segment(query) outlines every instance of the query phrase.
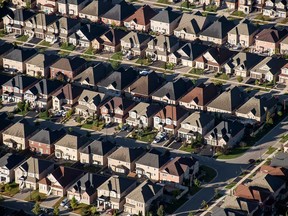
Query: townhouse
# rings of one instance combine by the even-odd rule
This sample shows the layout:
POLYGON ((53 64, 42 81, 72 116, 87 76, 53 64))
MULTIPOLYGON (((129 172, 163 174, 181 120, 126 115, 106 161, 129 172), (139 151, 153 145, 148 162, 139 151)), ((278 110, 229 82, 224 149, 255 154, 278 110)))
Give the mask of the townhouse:
POLYGON ((121 39, 128 34, 127 32, 119 29, 110 29, 102 35, 100 37, 98 44, 96 43, 94 43, 93 47, 99 50, 101 50, 114 53, 115 52, 119 52, 121 49, 121 39))

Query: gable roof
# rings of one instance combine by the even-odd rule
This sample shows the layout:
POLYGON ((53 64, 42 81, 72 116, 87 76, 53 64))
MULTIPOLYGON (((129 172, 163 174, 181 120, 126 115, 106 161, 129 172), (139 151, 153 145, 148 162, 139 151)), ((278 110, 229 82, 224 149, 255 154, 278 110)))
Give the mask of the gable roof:
POLYGON ((29 173, 40 174, 45 171, 51 166, 54 164, 52 161, 36 158, 31 157, 29 158, 18 167, 20 167, 25 170, 25 171, 29 173))
POLYGON ((58 60, 53 64, 52 63, 51 68, 55 68, 60 70, 73 71, 74 71, 81 67, 87 63, 85 59, 75 56, 71 58, 65 57, 63 57, 58 60))
POLYGON ((166 156, 168 155, 162 155, 164 154, 155 150, 150 150, 152 151, 148 152, 145 154, 140 158, 136 161, 136 164, 144 165, 150 167, 156 168, 160 168, 170 159, 166 156))
POLYGON ((110 29, 102 35, 101 34, 100 38, 105 41, 103 41, 103 45, 114 46, 118 46, 116 45, 120 44, 122 38, 128 34, 127 32, 119 29, 110 29), (103 39, 105 38, 106 40, 103 39))
POLYGON ((193 82, 189 79, 179 78, 174 81, 170 82, 167 83, 158 90, 152 94, 154 95, 152 96, 159 97, 167 97, 171 100, 175 100, 175 101, 179 99, 185 94, 194 86, 193 82))
POLYGON ((146 180, 143 182, 125 197, 128 199, 130 199, 134 201, 142 203, 146 203, 155 197, 155 196, 159 191, 163 189, 163 186, 156 184, 152 183, 150 180, 146 180))
POLYGON ((82 40, 88 41, 90 42, 94 40, 94 39, 99 37, 108 30, 107 29, 107 28, 98 24, 91 24, 90 23, 83 25, 76 33, 80 38, 82 40), (85 38, 82 38, 82 34, 84 36, 85 38))
POLYGON ((180 56, 181 59, 193 61, 199 57, 201 55, 207 51, 208 51, 209 47, 208 46, 191 42, 193 43, 187 43, 181 47, 181 48, 177 50, 177 52, 180 56))
POLYGON ((135 13, 130 16, 126 19, 125 18, 124 22, 129 22, 133 21, 139 25, 143 25, 145 26, 149 24, 150 23, 150 19, 156 15, 158 13, 155 10, 148 5, 144 5, 135 11, 135 13))
POLYGON ((207 84, 201 83, 190 91, 180 99, 180 102, 190 103, 190 102, 194 101, 197 105, 204 106, 218 95, 218 90, 214 83, 209 83, 207 84))
POLYGON ((13 17, 12 17, 14 21, 18 21, 23 22, 29 19, 36 14, 30 10, 25 9, 21 8, 19 9, 14 10, 13 15, 13 17))
POLYGON ((58 20, 59 28, 59 29, 64 28, 68 32, 74 27, 77 25, 79 25, 79 20, 66 17, 62 17, 58 20))
POLYGON ((114 97, 112 98, 103 105, 103 107, 105 107, 109 110, 114 110, 118 108, 122 110, 123 111, 125 111, 130 107, 136 103, 134 101, 129 99, 125 97, 114 97))
POLYGON ((21 74, 15 76, 1 86, 17 87, 21 90, 22 90, 38 82, 38 79, 34 78, 36 77, 25 76, 21 74))
POLYGON ((242 184, 240 184, 235 188, 234 195, 241 198, 252 200, 256 200, 259 202, 264 202, 271 194, 270 192, 264 189, 258 188, 249 187, 249 186, 242 184))
POLYGON ((36 54, 36 50, 34 49, 25 49, 15 48, 15 49, 6 54, 3 58, 11 60, 16 61, 23 63, 36 54))
POLYGON ((56 80, 43 79, 38 82, 32 87, 27 91, 30 91, 33 95, 37 95, 41 94, 49 96, 52 92, 63 86, 63 83, 57 80, 56 80))
POLYGON ((246 93, 243 92, 236 86, 231 89, 230 88, 223 92, 210 103, 206 106, 213 108, 223 110, 230 112, 232 112, 245 102, 245 101, 247 97, 246 93))
POLYGON ((54 96, 58 98, 58 99, 62 99, 73 100, 81 95, 83 89, 77 86, 75 86, 69 83, 67 83, 64 87, 60 89, 52 95, 54 96))
POLYGON ((278 152, 280 153, 278 153, 273 157, 271 161, 270 166, 277 167, 283 167, 287 169, 288 169, 288 153, 278 152))
POLYGON ((180 106, 178 106, 166 105, 162 110, 158 112, 155 116, 159 117, 160 119, 164 119, 169 118, 174 121, 177 121, 189 112, 180 106))
POLYGON ((29 139, 29 141, 40 142, 38 143, 51 145, 53 144, 64 136, 66 133, 64 129, 56 130, 52 130, 49 128, 44 128, 46 129, 42 129, 29 139))
POLYGON ((149 40, 148 46, 151 45, 157 50, 158 54, 162 53, 163 52, 159 50, 162 49, 166 52, 170 51, 171 48, 177 45, 177 49, 179 45, 179 39, 173 36, 160 35, 158 36, 157 36, 150 41, 149 40))
POLYGON ((238 210, 242 211, 246 213, 246 215, 254 211, 258 208, 259 203, 254 201, 251 201, 237 197, 228 195, 225 199, 224 204, 223 204, 220 206, 226 209, 231 209, 238 210))
POLYGON ((171 10, 173 9, 170 7, 166 7, 168 8, 163 9, 156 15, 149 20, 151 20, 164 23, 170 23, 179 18, 180 18, 181 14, 180 14, 171 10))
POLYGON ((132 43, 137 44, 139 45, 146 41, 150 40, 151 38, 151 36, 147 34, 137 33, 139 32, 130 31, 127 35, 122 38, 121 41, 123 41, 127 43, 131 43, 134 42, 132 43))
POLYGON ((88 15, 96 16, 100 16, 107 12, 112 6, 112 4, 110 0, 94 0, 90 3, 79 12, 88 15))
POLYGON ((79 101, 83 101, 88 103, 92 103, 97 106, 101 105, 102 104, 104 100, 106 100, 108 96, 103 93, 98 92, 85 89, 84 90, 80 96, 78 100, 79 101))
POLYGON ((161 172, 165 172, 171 175, 177 176, 181 176, 187 169, 189 169, 196 163, 197 159, 190 157, 177 157, 173 158, 168 162, 161 168, 161 172))
POLYGON ((271 29, 264 29, 258 33, 255 37, 255 40, 263 41, 273 43, 279 42, 280 41, 286 37, 288 32, 287 31, 286 29, 280 30, 278 30, 274 28, 269 28, 271 29))
MULTIPOLYGON (((6 112, 0 112, 0 123, 1 121, 0 128, 0 132, 1 132, 5 129, 9 127, 9 126, 13 124, 13 123, 9 118, 8 120, 8 116, 6 112)), ((0 78, 1 80, 1 75, 0 78)))
POLYGON ((78 150, 79 149, 85 145, 88 144, 89 140, 88 138, 84 136, 80 136, 79 134, 65 134, 64 136, 55 143, 53 144, 56 146, 61 146, 78 150))
POLYGON ((249 21, 245 19, 245 20, 239 23, 239 24, 229 31, 229 34, 233 34, 240 35, 250 36, 257 31, 258 31, 258 29, 254 24, 249 21))
POLYGON ((185 119, 182 122, 182 124, 189 124, 189 125, 201 128, 203 128, 209 123, 214 120, 214 117, 211 115, 207 113, 196 111, 195 111, 185 119))
POLYGON ((129 111, 131 112, 135 112, 140 116, 146 116, 148 118, 154 115, 161 110, 161 106, 157 103, 147 103, 141 102, 138 104, 129 111))
POLYGON ((8 128, 2 133, 5 134, 10 135, 12 136, 26 139, 28 136, 33 134, 33 133, 37 131, 37 128, 30 125, 28 121, 26 119, 22 119, 8 128))
POLYGON ((109 10, 104 14, 103 13, 102 18, 109 19, 113 20, 122 21, 134 13, 136 9, 135 8, 133 5, 128 3, 124 1, 121 1, 121 2, 117 4, 109 10))
POLYGON ((285 178, 284 179, 288 177, 288 170, 286 168, 280 167, 274 167, 266 165, 262 165, 260 168, 259 172, 266 173, 270 174, 268 175, 276 176, 281 178, 285 178))
POLYGON ((9 170, 10 170, 19 164, 23 161, 24 161, 25 157, 23 155, 19 155, 11 153, 6 153, 5 155, 0 158, 0 167, 5 167, 9 170))
MULTIPOLYGON (((2 43, 1 41, 0 46, 0 56, 12 50, 13 48, 14 50, 14 48, 13 44, 4 42, 2 43)), ((1 7, 0 9, 1 11, 1 7)))
POLYGON ((59 19, 59 17, 54 14, 47 14, 43 13, 39 13, 34 17, 33 18, 35 19, 37 27, 40 26, 48 26, 53 23, 59 19))
POLYGON ((269 72, 274 75, 275 75, 280 72, 282 67, 287 64, 287 60, 282 58, 280 58, 266 57, 251 69, 251 71, 259 73, 265 74, 268 72, 269 72))
POLYGON ((33 65, 43 68, 49 67, 52 64, 57 60, 60 58, 56 55, 50 55, 39 53, 33 57, 29 60, 28 60, 26 64, 30 64, 33 65))
POLYGON ((103 156, 107 154, 109 152, 116 147, 115 145, 108 141, 101 141, 95 140, 81 150, 81 153, 90 154, 100 155, 103 156))
MULTIPOLYGON (((215 47, 211 47, 208 51, 204 53, 205 54, 200 56, 195 60, 197 61, 208 62, 211 60, 208 60, 204 57, 208 54, 212 56, 212 58, 217 62, 215 63, 221 65, 223 64, 237 53, 229 50, 230 49, 215 47)), ((213 63, 215 64, 214 61, 213 63)))
POLYGON ((131 92, 134 94, 138 95, 149 96, 158 89, 165 83, 165 79, 161 76, 155 72, 153 70, 153 72, 146 74, 148 75, 142 76, 125 89, 127 92, 131 92))
POLYGON ((134 184, 136 183, 136 181, 132 179, 129 179, 124 177, 113 175, 106 181, 103 184, 99 186, 97 190, 114 191, 118 194, 122 194, 124 192, 134 184))
POLYGON ((110 155, 107 157, 109 158, 117 160, 124 162, 126 162, 130 163, 134 161, 141 156, 144 152, 142 148, 131 148, 123 147, 121 146, 110 155))

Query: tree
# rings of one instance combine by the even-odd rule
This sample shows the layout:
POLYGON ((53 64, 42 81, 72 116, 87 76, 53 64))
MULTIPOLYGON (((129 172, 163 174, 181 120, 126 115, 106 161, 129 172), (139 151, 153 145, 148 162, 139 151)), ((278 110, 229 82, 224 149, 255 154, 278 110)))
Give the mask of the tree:
POLYGON ((138 216, 143 216, 142 211, 139 211, 138 214, 138 216))
POLYGON ((207 208, 208 206, 207 202, 204 200, 203 200, 201 204, 202 209, 203 208, 207 208))
POLYGON ((36 202, 32 210, 32 211, 35 215, 39 215, 41 212, 40 206, 38 202, 36 202))
POLYGON ((22 113, 25 107, 25 103, 23 102, 18 102, 17 105, 17 109, 21 111, 22 113))
POLYGON ((8 184, 6 184, 5 187, 5 191, 8 192, 11 190, 11 186, 8 184))
POLYGON ((277 114, 280 118, 283 114, 282 111, 278 111, 277 114))
POLYGON ((193 212, 189 212, 188 216, 194 216, 193 212))
POLYGON ((59 216, 60 210, 59 211, 59 206, 55 206, 53 210, 53 215, 55 216, 59 216))
POLYGON ((268 110, 266 117, 266 124, 268 124, 273 125, 274 121, 273 123, 273 119, 271 114, 268 110))
POLYGON ((96 206, 92 206, 90 209, 90 213, 93 215, 98 215, 97 208, 96 206))
POLYGON ((157 215, 160 216, 164 216, 165 214, 164 210, 164 206, 162 205, 160 205, 157 211, 157 215))
POLYGON ((201 185, 201 182, 196 178, 195 177, 194 184, 198 189, 201 185))
POLYGON ((76 198, 73 196, 70 203, 73 210, 77 207, 78 204, 76 198))
POLYGON ((240 76, 237 76, 237 80, 240 84, 243 80, 244 79, 240 76))
POLYGON ((40 202, 41 200, 41 196, 38 194, 37 194, 34 199, 36 202, 40 202))

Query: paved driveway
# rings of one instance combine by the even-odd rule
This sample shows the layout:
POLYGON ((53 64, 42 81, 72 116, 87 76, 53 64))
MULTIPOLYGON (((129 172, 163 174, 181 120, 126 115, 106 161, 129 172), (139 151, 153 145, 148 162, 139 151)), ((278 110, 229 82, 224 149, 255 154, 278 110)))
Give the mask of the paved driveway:
POLYGON ((41 206, 43 206, 49 208, 53 208, 53 207, 56 203, 61 197, 52 195, 48 196, 41 204, 41 206))
POLYGON ((32 190, 27 189, 23 189, 22 192, 20 192, 14 195, 16 196, 12 197, 18 199, 23 200, 29 196, 30 195, 30 191, 32 190))

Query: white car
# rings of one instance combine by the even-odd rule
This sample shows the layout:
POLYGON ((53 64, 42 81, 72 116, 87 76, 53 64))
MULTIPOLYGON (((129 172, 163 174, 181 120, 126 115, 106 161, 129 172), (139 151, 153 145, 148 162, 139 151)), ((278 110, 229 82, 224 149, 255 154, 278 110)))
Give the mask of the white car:
POLYGON ((152 70, 143 70, 139 72, 139 74, 145 76, 152 72, 152 70))
POLYGON ((65 200, 64 198, 60 204, 61 207, 62 205, 62 207, 66 205, 68 202, 69 201, 68 198, 65 198, 65 200))

